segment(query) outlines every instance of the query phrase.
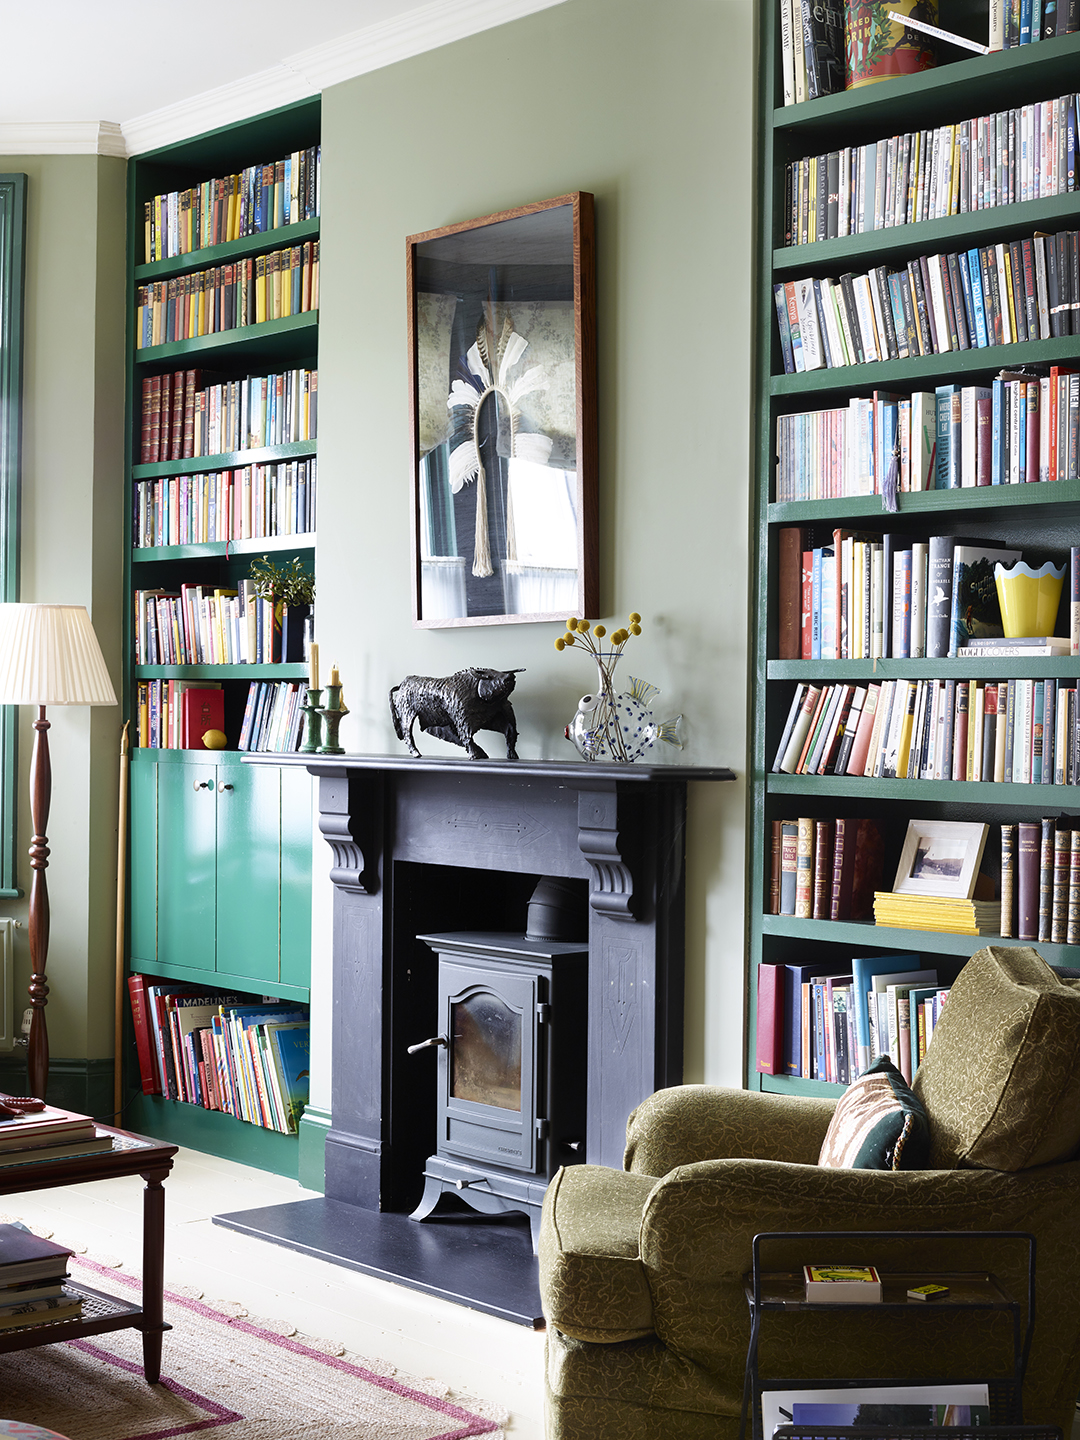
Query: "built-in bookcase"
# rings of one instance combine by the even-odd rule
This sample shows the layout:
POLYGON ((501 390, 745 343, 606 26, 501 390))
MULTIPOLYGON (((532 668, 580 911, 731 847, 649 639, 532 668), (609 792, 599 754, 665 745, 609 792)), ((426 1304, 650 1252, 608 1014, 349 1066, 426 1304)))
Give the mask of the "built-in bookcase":
MULTIPOLYGON (((1078 787, 778 774, 771 767, 798 682, 868 681, 902 677, 996 680, 1035 675, 1075 680, 1077 660, 811 660, 779 658, 779 532, 784 526, 893 532, 920 539, 945 533, 1059 555, 1080 542, 1080 480, 901 493, 897 514, 885 513, 880 495, 809 501, 774 502, 777 419, 786 414, 846 406, 850 398, 883 390, 907 394, 951 383, 988 385, 1000 371, 1041 363, 1080 368, 1080 334, 799 373, 785 373, 773 288, 776 282, 805 277, 825 278, 979 245, 1080 227, 1080 193, 1070 193, 808 244, 785 246, 785 169, 790 162, 928 126, 952 124, 999 109, 1048 100, 1075 89, 1080 66, 1080 35, 1071 35, 976 59, 944 46, 935 70, 784 108, 778 0, 762 7, 759 232, 757 307, 757 592, 754 599, 753 822, 750 829, 748 1083, 753 1089, 831 1095, 841 1087, 820 1081, 762 1074, 756 1070, 757 968, 760 962, 821 963, 821 973, 844 972, 851 955, 914 951, 950 979, 970 954, 996 937, 961 936, 769 914, 772 821, 799 817, 870 816, 880 821, 885 840, 884 889, 891 888, 909 818, 976 820, 990 823, 984 869, 996 879, 1001 823, 1080 811, 1078 787)), ((1054 964, 1077 964, 1076 947, 1039 943, 1040 954, 1054 964)))
MULTIPOLYGON (((308 673, 304 661, 261 663, 135 664, 135 591, 196 585, 235 591, 254 558, 265 555, 280 565, 296 556, 306 571, 315 573, 315 530, 309 522, 277 526, 287 532, 202 541, 173 531, 171 543, 137 544, 137 487, 153 482, 315 461, 317 439, 301 439, 196 457, 143 461, 143 380, 190 369, 204 371, 205 383, 240 381, 291 371, 318 371, 318 310, 314 308, 190 338, 137 347, 138 303, 146 285, 175 283, 218 266, 234 266, 295 247, 309 257, 320 236, 317 215, 164 259, 146 261, 144 208, 156 195, 178 192, 319 146, 320 104, 317 98, 139 156, 129 164, 127 515, 125 695, 133 742, 139 734, 138 682, 152 680, 210 681, 223 688, 227 751, 131 749, 131 832, 129 950, 131 970, 150 976, 303 1002, 309 998, 311 822, 309 789, 270 771, 268 782, 238 764, 237 743, 252 681, 302 681, 308 673)), ((287 1174, 297 1174, 297 1140, 192 1106, 139 1095, 127 1113, 132 1128, 287 1174)), ((128 1094, 139 1091, 138 1071, 131 1045, 128 1094)))

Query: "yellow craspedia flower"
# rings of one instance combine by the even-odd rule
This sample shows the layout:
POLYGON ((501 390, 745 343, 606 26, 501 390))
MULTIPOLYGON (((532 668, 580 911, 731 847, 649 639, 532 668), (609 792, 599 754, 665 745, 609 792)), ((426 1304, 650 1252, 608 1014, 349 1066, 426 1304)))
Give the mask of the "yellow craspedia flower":
POLYGON ((611 638, 613 644, 620 645, 624 643, 628 637, 629 633, 626 629, 620 629, 612 634, 611 638))
POLYGON ((575 643, 575 636, 568 633, 565 637, 561 637, 563 640, 565 646, 573 646, 575 643))
POLYGON ((564 638, 560 636, 555 639, 554 644, 557 651, 563 651, 566 647, 566 642, 564 638))
POLYGON ((578 619, 574 617, 569 617, 566 622, 567 631, 575 631, 579 623, 578 619))
POLYGON ((576 628, 579 633, 588 633, 590 629, 590 622, 585 619, 579 619, 576 623, 576 628))
POLYGON ((631 612, 628 618, 632 625, 640 624, 641 618, 640 614, 635 612, 631 612))
POLYGON ((630 632, 632 635, 637 636, 641 634, 641 628, 640 624, 635 623, 630 626, 630 632))
POLYGON ((599 623, 594 629, 593 633, 598 638, 603 638, 606 634, 606 627, 599 623))

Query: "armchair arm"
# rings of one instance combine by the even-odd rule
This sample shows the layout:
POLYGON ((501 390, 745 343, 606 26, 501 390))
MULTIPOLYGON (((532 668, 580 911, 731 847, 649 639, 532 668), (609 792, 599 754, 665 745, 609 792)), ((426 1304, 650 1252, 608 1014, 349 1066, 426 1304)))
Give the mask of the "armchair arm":
POLYGON ((778 1161, 815 1165, 836 1101, 766 1094, 712 1086, 686 1085, 658 1091, 637 1107, 628 1120, 624 1167, 633 1173, 663 1176, 678 1166, 731 1157, 778 1161))
POLYGON ((577 1340, 607 1343, 638 1339, 653 1332, 651 1293, 638 1253, 642 1210, 656 1180, 596 1166, 576 1165, 559 1170, 545 1194, 539 1249, 540 1286, 544 1313, 548 1324, 577 1340))

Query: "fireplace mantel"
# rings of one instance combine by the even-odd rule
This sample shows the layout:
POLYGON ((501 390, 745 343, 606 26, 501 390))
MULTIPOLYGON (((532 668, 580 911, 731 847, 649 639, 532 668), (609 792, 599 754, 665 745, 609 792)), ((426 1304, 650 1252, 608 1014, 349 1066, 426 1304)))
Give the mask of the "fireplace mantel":
POLYGON ((333 854, 333 1012, 332 1123, 326 1139, 326 1202, 374 1211, 411 1211, 422 1192, 424 1162, 433 1149, 433 1059, 408 1055, 408 1046, 435 1033, 436 965, 420 934, 456 930, 523 931, 528 894, 542 875, 586 881, 588 893, 587 1161, 621 1167, 627 1116, 650 1092, 682 1080, 685 826, 687 783, 734 780, 733 771, 720 767, 363 755, 252 754, 244 756, 244 763, 306 768, 318 779, 319 827, 333 854))

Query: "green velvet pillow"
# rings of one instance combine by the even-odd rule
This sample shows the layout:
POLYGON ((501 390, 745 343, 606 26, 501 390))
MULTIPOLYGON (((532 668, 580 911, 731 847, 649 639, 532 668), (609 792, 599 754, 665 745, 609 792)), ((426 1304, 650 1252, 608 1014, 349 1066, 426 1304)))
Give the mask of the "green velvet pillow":
POLYGON ((930 1132, 926 1111, 891 1060, 883 1055, 850 1086, 838 1102, 820 1152, 818 1165, 833 1168, 860 1168, 880 1170, 918 1169, 924 1167, 929 1151, 930 1132))

